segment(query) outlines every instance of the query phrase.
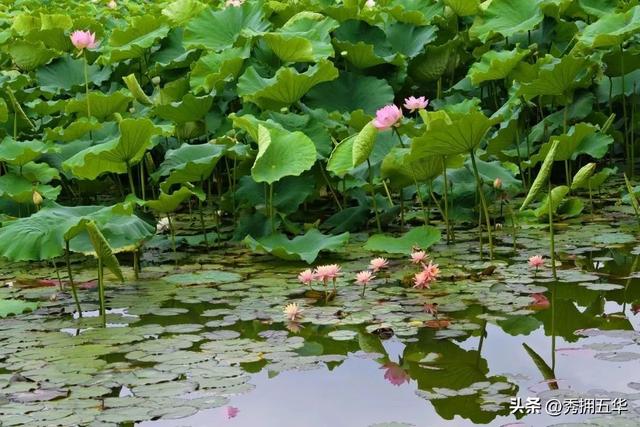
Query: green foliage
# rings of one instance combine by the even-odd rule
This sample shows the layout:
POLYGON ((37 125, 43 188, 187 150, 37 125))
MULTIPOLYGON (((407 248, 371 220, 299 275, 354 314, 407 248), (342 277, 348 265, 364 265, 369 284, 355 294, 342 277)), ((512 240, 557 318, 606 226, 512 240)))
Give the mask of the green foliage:
POLYGON ((374 235, 369 238, 364 247, 365 249, 376 252, 382 252, 396 254, 409 254, 415 246, 425 250, 441 240, 441 234, 439 229, 431 226, 423 226, 414 228, 400 237, 392 237, 384 235, 374 235))
POLYGON ((295 237, 291 240, 282 234, 275 234, 257 240, 248 235, 244 241, 252 250, 259 250, 264 251, 282 259, 289 260, 302 260, 309 264, 313 263, 321 251, 334 251, 345 245, 349 239, 349 233, 344 233, 333 236, 324 235, 316 229, 312 229, 303 235, 295 237))

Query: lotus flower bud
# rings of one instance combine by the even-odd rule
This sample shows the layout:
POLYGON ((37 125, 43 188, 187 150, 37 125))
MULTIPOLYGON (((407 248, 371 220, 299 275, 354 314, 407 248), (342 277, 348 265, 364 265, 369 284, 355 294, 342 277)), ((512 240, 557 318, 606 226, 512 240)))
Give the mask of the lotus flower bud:
POLYGON ((280 111, 282 114, 286 114, 288 112, 288 108, 286 107, 282 107, 280 110, 280 111))
POLYGON ((502 188, 502 180, 500 178, 496 178, 493 183, 493 185, 494 189, 498 190, 502 188))
POLYGON ((42 196, 38 191, 34 190, 32 196, 32 200, 34 204, 34 205, 39 206, 43 203, 43 198, 42 196))
POLYGON ((153 84, 153 85, 158 86, 161 82, 161 78, 158 76, 156 76, 152 78, 151 81, 153 84))
POLYGON ((347 56, 348 52, 346 51, 341 51, 340 54, 342 56, 347 56))

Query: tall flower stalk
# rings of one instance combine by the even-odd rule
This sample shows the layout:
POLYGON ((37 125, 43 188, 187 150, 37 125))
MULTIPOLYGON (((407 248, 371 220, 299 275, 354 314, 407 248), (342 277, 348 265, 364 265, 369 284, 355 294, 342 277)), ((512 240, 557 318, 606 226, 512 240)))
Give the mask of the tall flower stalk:
POLYGON ((96 48, 98 45, 95 34, 88 31, 75 30, 71 35, 71 43, 80 51, 78 55, 82 54, 84 62, 84 71, 85 85, 87 108, 87 114, 88 118, 91 118, 91 112, 89 96, 89 84, 88 61, 86 50, 96 48))

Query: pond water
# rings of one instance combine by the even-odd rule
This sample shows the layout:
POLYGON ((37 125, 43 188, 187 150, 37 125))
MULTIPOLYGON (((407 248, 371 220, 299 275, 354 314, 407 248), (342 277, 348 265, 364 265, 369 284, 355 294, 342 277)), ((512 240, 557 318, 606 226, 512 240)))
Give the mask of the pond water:
POLYGON ((320 258, 322 263, 340 262, 345 273, 337 284, 337 294, 330 300, 296 282, 301 266, 232 247, 205 252, 200 248, 183 246, 178 266, 174 264, 164 236, 149 242, 140 279, 119 284, 109 276, 107 329, 100 326, 93 264, 77 258, 74 263, 85 317, 77 318, 69 291, 59 291, 55 274, 48 265, 5 265, 2 270, 2 298, 21 298, 40 302, 37 311, 3 319, 0 324, 0 425, 65 425, 294 427, 526 425, 636 425, 640 409, 640 280, 636 225, 627 219, 593 220, 589 223, 559 224, 557 246, 562 263, 555 281, 548 266, 537 272, 526 266, 529 255, 548 253, 544 226, 520 230, 515 253, 507 230, 496 233, 498 260, 481 259, 474 231, 458 230, 455 244, 430 247, 431 258, 441 266, 442 276, 429 290, 416 290, 405 284, 415 270, 404 255, 390 258, 389 277, 379 277, 361 297, 361 288, 352 282, 354 273, 366 267, 371 255, 360 248, 365 235, 352 235, 350 245, 341 252, 320 258), (540 414, 511 413, 511 400, 540 397, 540 414), (282 310, 288 302, 297 302, 304 310, 301 322, 285 322, 282 310), (564 413, 555 416, 545 413, 545 403, 552 399, 565 402, 564 413), (576 402, 608 401, 610 416, 576 402))

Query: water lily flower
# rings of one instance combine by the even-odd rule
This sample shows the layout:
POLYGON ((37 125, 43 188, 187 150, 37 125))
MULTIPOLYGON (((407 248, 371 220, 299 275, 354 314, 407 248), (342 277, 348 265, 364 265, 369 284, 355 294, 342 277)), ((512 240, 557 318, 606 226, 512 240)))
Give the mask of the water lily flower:
POLYGON ((438 277, 440 273, 439 265, 434 263, 430 261, 429 264, 424 266, 424 271, 428 274, 431 279, 431 281, 435 281, 438 277))
POLYGON ((320 280, 325 281, 331 279, 335 280, 341 273, 341 267, 336 264, 331 264, 329 265, 325 265, 319 266, 315 269, 314 273, 316 278, 320 280))
POLYGON ((371 271, 365 270, 356 274, 356 281, 358 284, 366 286, 371 280, 375 278, 371 271))
POLYGON ((410 381, 410 377, 406 371, 400 366, 397 363, 389 362, 383 365, 380 369, 385 369, 384 378, 389 382, 395 386, 399 386, 405 383, 410 381))
POLYGON ((311 269, 307 269, 298 274, 298 279, 302 284, 309 285, 314 281, 315 277, 314 273, 311 269))
POLYGON ((401 109, 395 105, 391 104, 381 108, 376 111, 376 117, 373 122, 373 125, 379 130, 383 131, 389 129, 397 124, 403 117, 401 109))
POLYGON ((226 5, 228 8, 229 6, 236 7, 241 7, 244 2, 244 0, 227 0, 226 5))
POLYGON ((502 180, 500 178, 496 178, 493 183, 493 185, 494 189, 499 190, 502 188, 502 180))
POLYGON ((413 287, 417 289, 421 289, 430 288, 431 277, 429 272, 423 270, 423 271, 419 272, 414 275, 414 285, 413 287))
POLYGON ((299 307, 297 303, 291 303, 287 305, 286 305, 283 311, 287 320, 292 321, 296 321, 301 319, 303 310, 299 307))
POLYGON ((542 256, 540 255, 535 255, 531 257, 530 257, 528 261, 528 263, 529 267, 538 269, 540 267, 544 265, 544 260, 542 256))
POLYGON ((228 419, 230 419, 235 418, 238 414, 239 413, 239 409, 236 407, 232 406, 228 406, 226 409, 226 414, 228 419))
POLYGON ((417 264, 423 263, 424 262, 428 259, 428 255, 425 251, 419 250, 415 250, 410 254, 412 263, 417 264))
POLYGON ((383 269, 388 267, 388 260, 382 257, 377 257, 379 258, 375 258, 370 261, 369 267, 373 272, 377 272, 383 269))
POLYGON ((416 98, 413 96, 404 99, 404 107, 408 110, 413 113, 415 110, 424 109, 428 106, 429 101, 423 96, 416 98))
POLYGON ((375 0, 367 0, 365 3, 365 7, 370 8, 372 8, 376 6, 376 4, 375 0))
POLYGON ((86 31, 76 30, 71 35, 71 42, 77 49, 82 50, 87 48, 91 49, 96 48, 98 44, 96 40, 95 33, 91 33, 90 31, 86 31))
POLYGON ((300 323, 293 321, 291 321, 286 324, 287 331, 288 330, 293 333, 299 333, 303 328, 303 327, 300 323))
POLYGON ((424 304, 424 311, 429 314, 433 315, 436 317, 437 317, 438 311, 438 304, 436 303, 428 303, 424 304))

